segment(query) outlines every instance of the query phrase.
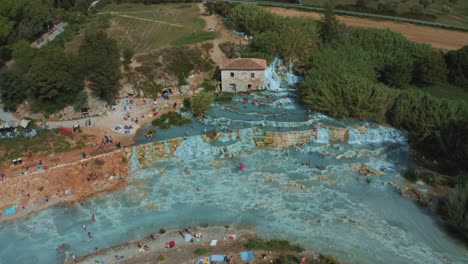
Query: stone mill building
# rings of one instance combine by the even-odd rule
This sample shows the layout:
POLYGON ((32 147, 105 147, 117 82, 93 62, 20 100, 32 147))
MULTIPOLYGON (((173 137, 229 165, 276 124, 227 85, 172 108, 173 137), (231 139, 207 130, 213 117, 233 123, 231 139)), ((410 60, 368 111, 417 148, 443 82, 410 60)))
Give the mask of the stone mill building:
POLYGON ((256 90, 264 86, 265 82, 265 71, 267 68, 267 64, 266 60, 262 59, 252 58, 234 58, 236 59, 231 59, 221 66, 219 68, 221 75, 221 88, 222 92, 244 92, 249 91, 256 90))

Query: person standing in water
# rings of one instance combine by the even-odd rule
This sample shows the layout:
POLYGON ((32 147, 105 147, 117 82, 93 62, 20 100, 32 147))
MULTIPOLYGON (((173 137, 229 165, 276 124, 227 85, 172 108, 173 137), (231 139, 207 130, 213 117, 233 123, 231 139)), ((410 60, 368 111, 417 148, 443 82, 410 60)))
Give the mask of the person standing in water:
POLYGON ((93 213, 91 218, 94 223, 96 221, 95 217, 95 213, 94 215, 93 213))
POLYGON ((83 224, 83 230, 86 231, 86 226, 87 225, 83 224))

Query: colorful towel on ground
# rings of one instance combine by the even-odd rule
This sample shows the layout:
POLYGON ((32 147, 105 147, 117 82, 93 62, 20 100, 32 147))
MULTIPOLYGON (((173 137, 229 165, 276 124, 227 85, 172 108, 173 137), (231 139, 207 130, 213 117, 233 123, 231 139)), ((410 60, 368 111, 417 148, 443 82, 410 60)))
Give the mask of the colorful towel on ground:
POLYGON ((16 213, 16 206, 12 206, 12 207, 5 209, 4 212, 5 215, 11 215, 16 213))
POLYGON ((200 258, 197 263, 198 264, 209 264, 210 262, 209 258, 207 257, 202 257, 204 258, 200 258))
POLYGON ((224 261, 224 255, 212 255, 211 257, 211 261, 215 261, 220 262, 224 261))
POLYGON ((243 261, 245 261, 249 260, 254 259, 254 255, 252 251, 248 251, 246 252, 241 252, 240 255, 243 261))

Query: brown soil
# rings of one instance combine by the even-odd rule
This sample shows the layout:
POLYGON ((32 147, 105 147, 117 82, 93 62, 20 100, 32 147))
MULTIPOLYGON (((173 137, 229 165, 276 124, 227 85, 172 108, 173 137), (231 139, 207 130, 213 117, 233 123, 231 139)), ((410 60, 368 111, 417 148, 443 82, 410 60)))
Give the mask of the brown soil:
MULTIPOLYGON (((17 205, 17 213, 10 216, 2 216, 0 220, 13 220, 63 202, 84 202, 84 199, 96 193, 114 190, 125 186, 128 173, 127 165, 129 158, 129 153, 130 149, 126 150, 123 149, 72 162, 60 160, 60 165, 57 161, 54 165, 53 158, 43 162, 45 170, 42 172, 34 171, 21 176, 14 176, 6 177, 0 184, 0 209, 4 209, 13 205, 17 205), (69 194, 65 193, 68 189, 72 192, 69 194)), ((35 160, 27 160, 22 164, 30 164, 32 168, 35 160)))
MULTIPOLYGON (((219 44, 226 42, 232 42, 238 44, 245 45, 249 42, 243 38, 233 34, 233 33, 226 28, 223 19, 218 15, 214 15, 206 16, 202 15, 201 18, 205 20, 206 24, 206 30, 210 29, 218 33, 218 37, 212 41, 214 47, 211 53, 211 57, 214 62, 218 65, 222 65, 226 62, 227 58, 224 54, 219 47, 219 44)), ((203 4, 199 3, 200 13, 204 13, 205 8, 203 4)))
MULTIPOLYGON (((401 33, 410 40, 420 43, 426 43, 430 44, 435 48, 443 50, 454 50, 459 49, 468 44, 468 32, 455 31, 437 28, 417 25, 406 23, 390 21, 380 21, 348 16, 336 16, 340 21, 349 26, 356 27, 371 27, 385 29, 389 29, 401 33)), ((320 19, 320 13, 315 12, 301 11, 277 7, 264 7, 272 12, 282 16, 287 16, 289 17, 294 16, 309 17, 313 19, 320 19)))

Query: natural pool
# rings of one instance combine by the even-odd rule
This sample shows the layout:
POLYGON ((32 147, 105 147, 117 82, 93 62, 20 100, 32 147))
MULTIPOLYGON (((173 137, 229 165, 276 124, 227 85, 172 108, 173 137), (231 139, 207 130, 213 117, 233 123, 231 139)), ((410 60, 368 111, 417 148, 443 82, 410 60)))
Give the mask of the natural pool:
MULTIPOLYGON (((83 207, 57 207, 46 210, 30 218, 11 223, 0 224, 0 263, 60 263, 64 256, 57 256, 55 250, 59 244, 66 243, 77 256, 93 252, 95 247, 104 248, 146 235, 163 227, 167 229, 200 224, 253 225, 262 236, 287 238, 315 251, 333 254, 346 261, 354 263, 468 263, 467 251, 456 241, 448 236, 433 218, 407 198, 402 197, 387 183, 404 181, 400 175, 407 165, 409 152, 404 134, 394 129, 376 126, 362 134, 356 129, 350 129, 348 142, 329 144, 331 130, 319 126, 317 137, 298 148, 256 147, 254 138, 261 136, 264 131, 302 131, 310 129, 313 122, 335 126, 343 126, 342 122, 317 114, 310 113, 295 103, 295 92, 283 83, 295 81, 293 76, 285 71, 283 80, 272 67, 268 70, 271 90, 253 95, 245 106, 242 97, 237 96, 232 103, 213 106, 204 122, 157 132, 156 140, 164 140, 189 135, 173 154, 153 160, 148 152, 149 166, 140 164, 135 150, 132 160, 131 183, 125 190, 90 199, 83 207), (350 168, 350 163, 364 163, 378 170, 383 164, 387 169, 382 176, 372 176, 372 183, 367 183, 365 178, 350 168), (200 136, 205 130, 224 131, 219 140, 207 143, 200 136), (84 222, 93 234, 93 240, 89 240, 82 228, 84 222), (255 98, 261 98, 265 106, 251 104, 255 98), (89 216, 95 212, 97 221, 92 224, 89 216), (229 135, 233 131, 241 136, 239 140, 229 135), (245 163, 245 170, 238 170, 239 163, 245 163), (190 169, 190 175, 184 172, 186 167, 190 169), (225 153, 235 155, 227 158, 225 153)), ((348 127, 364 123, 348 123, 348 127)))

